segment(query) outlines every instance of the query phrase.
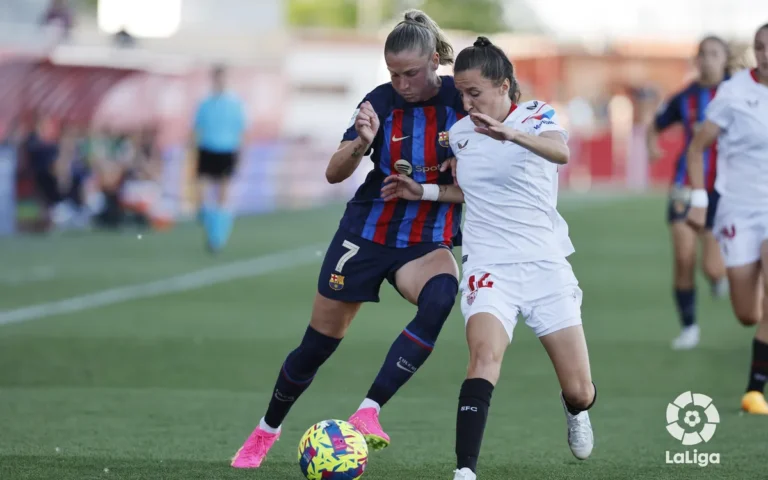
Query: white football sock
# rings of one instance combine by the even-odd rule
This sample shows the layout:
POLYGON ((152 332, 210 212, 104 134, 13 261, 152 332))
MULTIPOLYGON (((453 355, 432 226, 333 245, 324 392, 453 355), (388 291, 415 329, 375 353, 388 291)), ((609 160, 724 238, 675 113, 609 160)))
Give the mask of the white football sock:
POLYGON ((260 421, 259 426, 262 430, 268 433, 272 434, 276 434, 280 432, 281 428, 281 425, 276 428, 271 427, 266 423, 264 418, 263 417, 260 421))
POLYGON ((378 414, 381 410, 381 406, 376 402, 367 398, 366 397, 357 410, 361 410, 367 408, 375 408, 378 414))

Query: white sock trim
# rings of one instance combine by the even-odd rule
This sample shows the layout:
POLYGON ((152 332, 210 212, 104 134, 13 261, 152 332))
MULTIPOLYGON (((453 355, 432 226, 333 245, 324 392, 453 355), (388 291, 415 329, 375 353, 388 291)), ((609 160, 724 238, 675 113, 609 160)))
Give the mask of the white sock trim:
POLYGON ((281 429, 281 425, 276 428, 270 427, 266 422, 264 418, 262 418, 259 423, 259 427, 264 431, 271 434, 276 434, 280 432, 281 429))
POLYGON ((381 406, 376 402, 367 398, 366 397, 357 410, 361 410, 367 408, 375 408, 378 414, 381 410, 381 406))

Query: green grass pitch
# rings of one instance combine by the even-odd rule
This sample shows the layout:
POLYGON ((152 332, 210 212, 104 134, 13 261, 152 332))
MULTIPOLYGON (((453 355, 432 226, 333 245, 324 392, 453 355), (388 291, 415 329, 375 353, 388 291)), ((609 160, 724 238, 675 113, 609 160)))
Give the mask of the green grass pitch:
MULTIPOLYGON (((274 267, 272 272, 186 291, 130 300, 86 310, 0 326, 0 479, 185 479, 302 479, 297 462, 297 441, 308 426, 327 417, 346 419, 361 401, 392 341, 415 311, 385 283, 381 303, 365 306, 339 349, 289 416, 282 435, 261 470, 235 471, 228 462, 263 413, 283 357, 297 344, 307 323, 321 259, 319 250, 316 258, 274 267)), ((544 350, 522 322, 506 357, 500 383, 495 392, 479 468, 479 479, 765 479, 768 420, 739 414, 739 404, 747 378, 752 330, 737 326, 726 300, 713 300, 703 279, 699 284, 699 315, 703 331, 702 346, 693 352, 672 352, 668 344, 678 330, 670 289, 670 248, 664 220, 664 201, 661 196, 593 197, 564 196, 559 203, 577 250, 571 259, 584 292, 583 314, 599 401, 591 414, 597 442, 591 459, 580 463, 569 453, 556 378, 544 350), (687 389, 712 396, 722 418, 712 441, 694 448, 720 454, 720 465, 666 465, 665 454, 687 450, 666 432, 666 404, 687 389)), ((217 258, 205 254, 197 225, 182 225, 168 234, 80 234, 0 240, 0 319, 12 310, 119 287, 144 283, 304 246, 326 244, 335 229, 341 209, 331 208, 238 220, 230 247, 217 258), (46 272, 38 277, 25 277, 29 271, 46 272)), ((367 479, 452 479, 456 399, 468 360, 459 308, 455 308, 430 360, 384 410, 381 419, 393 442, 386 451, 371 454, 367 479)))

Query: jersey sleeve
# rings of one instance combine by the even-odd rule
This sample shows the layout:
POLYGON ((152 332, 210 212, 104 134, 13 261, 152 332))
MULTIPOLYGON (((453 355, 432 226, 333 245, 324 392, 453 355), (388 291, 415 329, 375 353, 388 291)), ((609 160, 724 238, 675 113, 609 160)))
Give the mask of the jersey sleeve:
POLYGON ((544 103, 537 109, 535 113, 529 116, 523 120, 523 124, 529 128, 529 133, 538 136, 545 132, 556 132, 561 134, 567 143, 569 136, 568 131, 559 123, 557 114, 555 110, 551 105, 544 103))
POLYGON ((718 89, 716 95, 708 105, 705 112, 705 119, 715 124, 723 130, 727 130, 733 119, 733 111, 732 106, 733 96, 730 87, 727 83, 723 83, 718 89))
POLYGON ((654 120, 654 124, 657 131, 661 132, 671 126, 682 121, 682 116, 680 110, 680 93, 661 106, 654 120))

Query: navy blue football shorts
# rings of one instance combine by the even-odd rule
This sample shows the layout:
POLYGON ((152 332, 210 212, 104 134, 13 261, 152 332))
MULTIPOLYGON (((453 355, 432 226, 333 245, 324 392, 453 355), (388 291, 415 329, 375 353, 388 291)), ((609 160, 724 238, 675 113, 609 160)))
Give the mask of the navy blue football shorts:
POLYGON ((396 289, 395 274, 402 266, 431 252, 440 248, 450 249, 447 245, 439 243, 424 243, 402 248, 384 246, 350 233, 340 228, 336 233, 328 247, 318 279, 318 292, 326 298, 346 302, 379 302, 379 293, 381 285, 386 278, 396 289))
MULTIPOLYGON (((690 202, 689 195, 677 195, 674 188, 668 200, 667 217, 667 222, 670 224, 678 222, 685 222, 690 206, 690 202)), ((716 211, 720 196, 717 191, 713 190, 709 193, 709 200, 706 218, 706 228, 712 231, 716 211)))

